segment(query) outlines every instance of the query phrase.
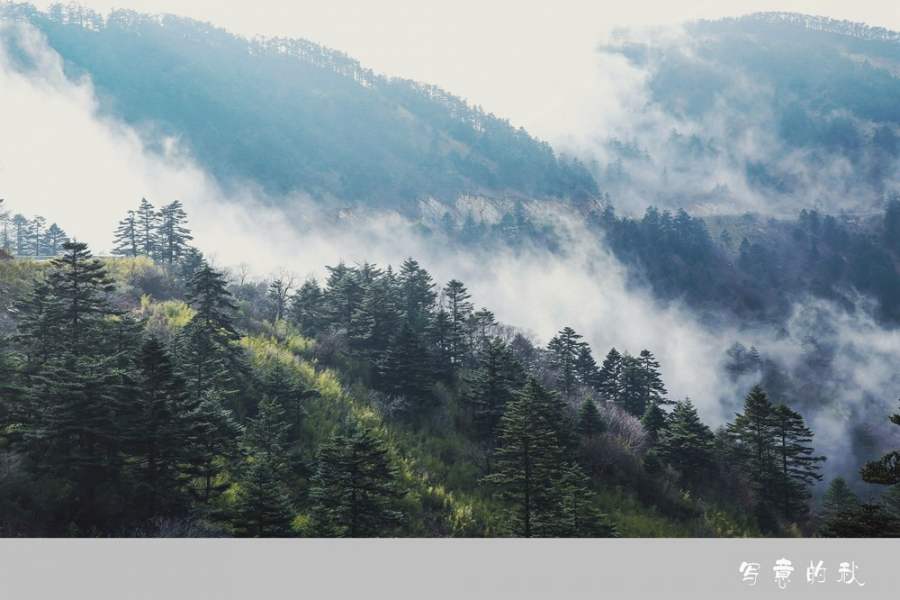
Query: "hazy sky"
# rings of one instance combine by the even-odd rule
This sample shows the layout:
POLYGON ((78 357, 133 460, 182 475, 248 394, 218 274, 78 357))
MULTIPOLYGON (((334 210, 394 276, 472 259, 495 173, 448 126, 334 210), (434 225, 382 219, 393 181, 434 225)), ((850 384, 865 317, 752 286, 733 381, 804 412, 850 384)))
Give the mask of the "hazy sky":
MULTIPOLYGON (((348 53, 376 72, 419 80, 438 85, 552 143, 558 121, 546 115, 561 106, 560 98, 592 83, 594 47, 612 28, 674 25, 689 20, 740 15, 760 11, 790 11, 864 22, 870 25, 900 30, 900 2, 893 0, 714 0, 675 2, 668 0, 363 0, 255 0, 251 2, 225 2, 210 0, 84 0, 80 3, 105 14, 113 7, 156 13, 173 13, 207 21, 249 37, 256 34, 305 38, 348 53)), ((38 0, 32 3, 42 9, 55 2, 38 0)))

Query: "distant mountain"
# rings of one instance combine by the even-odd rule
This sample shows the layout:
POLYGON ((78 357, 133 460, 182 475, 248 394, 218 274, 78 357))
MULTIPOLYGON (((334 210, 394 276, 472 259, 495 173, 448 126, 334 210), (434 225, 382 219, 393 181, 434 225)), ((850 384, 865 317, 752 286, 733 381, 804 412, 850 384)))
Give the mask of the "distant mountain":
MULTIPOLYGON (((464 194, 496 197, 575 199, 597 194, 596 184, 580 162, 558 158, 548 144, 435 86, 377 75, 344 54, 303 40, 262 38, 248 40, 208 24, 169 15, 153 16, 117 9, 107 17, 77 6, 54 6, 45 14, 26 4, 0 4, 0 16, 31 24, 45 35, 50 46, 64 58, 66 71, 73 76, 89 75, 99 95, 102 110, 138 128, 151 141, 177 135, 202 165, 223 183, 255 182, 273 195, 302 191, 325 203, 407 209, 430 197, 449 202, 464 194)), ((15 34, 8 30, 6 44, 15 48, 15 34)))
POLYGON ((640 188, 646 197, 673 205, 732 204, 739 210, 757 209, 796 214, 795 207, 812 207, 818 200, 827 210, 877 210, 884 196, 897 188, 900 128, 900 33, 858 24, 790 13, 761 13, 739 18, 686 24, 682 37, 621 36, 602 48, 602 52, 627 58, 628 64, 646 75, 647 104, 641 115, 605 144, 608 165, 597 173, 602 188, 640 188))

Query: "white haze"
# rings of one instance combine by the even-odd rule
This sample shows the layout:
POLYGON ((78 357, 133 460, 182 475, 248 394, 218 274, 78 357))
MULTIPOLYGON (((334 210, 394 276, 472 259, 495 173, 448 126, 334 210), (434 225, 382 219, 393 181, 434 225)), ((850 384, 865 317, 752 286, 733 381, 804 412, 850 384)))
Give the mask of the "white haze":
POLYGON ((62 72, 60 60, 34 32, 27 32, 25 46, 39 67, 25 74, 16 70, 5 53, 0 55, 0 195, 11 212, 45 216, 100 254, 109 250, 116 223, 144 197, 158 207, 177 199, 185 205, 197 246, 221 269, 247 263, 262 278, 282 268, 302 276, 313 274, 322 280, 325 265, 368 261, 397 267, 407 256, 415 257, 442 285, 453 277, 465 282, 477 307, 488 307, 502 322, 532 330, 543 345, 562 327, 571 326, 590 343, 598 362, 611 347, 636 354, 646 347, 658 358, 671 399, 691 397, 706 422, 714 427, 731 420, 754 380, 731 381, 720 366, 724 351, 735 341, 756 345, 765 357, 780 361, 788 369, 803 368, 803 339, 810 331, 821 337, 827 322, 836 371, 829 380, 828 399, 849 407, 808 416, 808 423, 817 431, 816 448, 829 456, 826 473, 860 465, 848 452, 848 426, 856 419, 882 424, 896 407, 898 377, 894 359, 900 349, 898 332, 882 330, 861 310, 852 315, 821 301, 798 305, 785 337, 768 330, 744 330, 712 316, 712 325, 701 323, 693 312, 675 303, 663 307, 644 289, 630 285, 624 266, 577 224, 570 223, 576 243, 567 259, 536 251, 516 256, 501 251, 490 256, 454 254, 414 236, 406 222, 394 215, 336 218, 320 214, 301 196, 289 200, 290 211, 278 211, 250 185, 228 195, 180 149, 177 140, 167 140, 164 154, 150 151, 134 129, 97 113, 97 103, 90 80, 70 81, 62 72))

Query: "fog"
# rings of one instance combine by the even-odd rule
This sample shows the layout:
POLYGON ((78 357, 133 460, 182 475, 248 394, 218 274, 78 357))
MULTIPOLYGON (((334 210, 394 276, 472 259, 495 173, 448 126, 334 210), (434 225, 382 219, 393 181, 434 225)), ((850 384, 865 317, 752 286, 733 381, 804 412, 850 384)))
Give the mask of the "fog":
MULTIPOLYGON (((251 183, 224 191, 184 152, 177 139, 146 139, 124 124, 101 114, 90 79, 73 81, 64 76, 60 59, 33 30, 1 25, 0 36, 14 38, 30 60, 12 60, 5 44, 0 55, 0 194, 10 212, 44 216, 101 255, 109 251, 116 224, 145 197, 158 207, 179 199, 185 206, 196 245, 218 269, 247 264, 259 278, 281 270, 324 279, 325 267, 340 261, 398 266, 406 257, 414 257, 442 285, 454 277, 465 283, 477 308, 486 307, 502 322, 532 331, 541 345, 566 326, 572 327, 588 341, 598 362, 611 347, 636 354, 646 347, 659 361, 670 399, 691 398, 705 422, 714 428, 732 420, 757 376, 732 379, 723 368, 723 354, 736 341, 759 348, 762 356, 786 372, 817 382, 821 405, 806 405, 804 416, 814 431, 817 451, 826 455, 825 474, 842 473, 852 480, 863 459, 900 445, 900 441, 887 425, 887 416, 897 408, 899 332, 878 327, 864 298, 852 312, 820 300, 798 301, 783 329, 735 323, 718 314, 699 316, 678 302, 661 304, 643 287, 633 284, 626 269, 595 235, 562 210, 552 217, 571 242, 564 256, 537 249, 480 253, 457 252, 416 235, 409 222, 395 214, 325 214, 301 194, 273 202, 251 183), (860 450, 852 441, 861 423, 869 426, 876 445, 860 450), (283 210, 269 208, 277 203, 289 207, 283 210)), ((652 114, 635 117, 623 104, 620 120, 661 118, 652 114)), ((738 182, 727 182, 733 194, 740 190, 738 182)), ((640 95, 640 76, 632 88, 640 95)), ((612 65, 626 73, 628 65, 612 65)))

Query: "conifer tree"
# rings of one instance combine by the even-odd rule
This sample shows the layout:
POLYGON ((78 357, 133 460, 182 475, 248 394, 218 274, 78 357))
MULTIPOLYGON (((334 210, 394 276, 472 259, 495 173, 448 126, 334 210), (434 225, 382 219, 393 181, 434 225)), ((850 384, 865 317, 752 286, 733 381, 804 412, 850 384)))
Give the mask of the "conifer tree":
POLYGON ((296 512, 272 464, 262 458, 253 461, 240 477, 240 485, 235 496, 233 524, 238 534, 243 537, 290 537, 294 535, 293 522, 296 512))
POLYGON ((578 464, 573 462, 564 466, 557 480, 553 484, 558 500, 556 521, 548 532, 556 537, 571 538, 598 538, 617 537, 616 527, 607 522, 607 516, 594 507, 595 494, 590 488, 590 480, 578 464))
POLYGON ((188 242, 193 239, 190 230, 186 227, 187 217, 180 201, 174 201, 159 210, 158 230, 157 237, 159 249, 159 257, 164 263, 173 264, 179 261, 186 253, 189 246, 188 242))
POLYGON ((569 327, 565 327, 548 343, 548 349, 551 354, 553 364, 557 371, 557 383, 566 399, 570 398, 574 393, 577 377, 576 364, 578 360, 580 348, 584 345, 579 341, 582 337, 569 327))
POLYGON ((780 402, 773 410, 772 415, 776 454, 779 465, 779 478, 776 482, 777 493, 780 497, 780 510, 785 517, 796 520, 806 518, 808 511, 808 501, 811 496, 809 486, 816 481, 821 481, 822 477, 819 473, 819 463, 826 459, 822 456, 813 456, 813 448, 809 445, 812 441, 813 433, 804 423, 801 415, 780 402))
POLYGON ((623 356, 613 347, 608 353, 604 359, 600 371, 599 380, 597 386, 599 392, 602 398, 605 402, 619 402, 622 394, 622 384, 623 356))
POLYGON ((424 345, 408 323, 403 322, 382 357, 376 364, 377 371, 376 386, 381 391, 406 398, 415 411, 428 410, 433 404, 431 389, 434 378, 430 357, 424 345))
POLYGON ((482 479, 484 483, 499 486, 502 490, 510 534, 519 537, 532 537, 549 535, 554 524, 554 517, 559 508, 559 499, 548 482, 556 481, 558 473, 565 462, 565 451, 557 435, 556 422, 559 418, 553 415, 558 405, 554 401, 555 394, 546 389, 534 377, 529 377, 524 387, 508 405, 499 425, 499 436, 500 446, 495 454, 496 460, 495 471, 482 479))
POLYGON ((183 464, 190 458, 190 423, 183 412, 188 396, 186 385, 176 373, 172 358, 158 338, 152 336, 143 343, 133 393, 133 398, 128 407, 125 451, 130 457, 129 464, 136 486, 135 499, 145 508, 143 514, 148 517, 173 513, 186 508, 181 491, 187 480, 183 464))
POLYGON ((574 366, 575 372, 575 379, 578 384, 587 387, 596 389, 600 381, 600 372, 589 345, 587 343, 580 345, 574 366))
POLYGON ((666 426, 668 421, 667 415, 660 406, 658 402, 652 401, 647 407, 644 413, 641 417, 641 423, 645 430, 650 434, 654 441, 658 440, 660 430, 666 426))
POLYGON ((849 486, 844 478, 840 476, 836 476, 832 480, 822 499, 821 507, 818 512, 818 518, 824 522, 831 520, 839 512, 845 509, 858 507, 861 503, 860 499, 854 491, 849 486))
POLYGON ((371 429, 351 425, 345 433, 337 433, 319 447, 316 472, 311 480, 310 498, 313 502, 312 517, 312 534, 317 537, 378 537, 389 534, 402 520, 402 514, 393 507, 394 501, 402 496, 397 469, 393 465, 385 445, 371 429))
MULTIPOLYGON (((896 450, 887 453, 879 459, 867 463, 860 471, 863 479, 865 482, 886 485, 895 485, 900 484, 900 450, 896 450)), ((889 417, 891 423, 900 426, 900 411, 889 417)))
POLYGON ((475 367, 466 379, 468 388, 464 396, 465 400, 472 408, 474 426, 479 435, 487 439, 494 439, 496 428, 508 404, 514 397, 514 390, 519 389, 524 379, 524 371, 512 355, 505 343, 498 338, 494 338, 477 354, 475 367))
POLYGON ((153 206, 143 197, 136 213, 136 222, 139 252, 140 254, 154 258, 159 258, 161 247, 158 233, 159 223, 159 215, 153 206))
POLYGON ((248 418, 245 427, 244 439, 245 443, 259 459, 265 461, 276 471, 287 459, 287 437, 291 426, 285 417, 285 410, 274 400, 264 395, 259 403, 257 416, 253 418, 248 418))
POLYGON ((199 398, 203 393, 215 387, 221 391, 230 392, 236 389, 234 370, 240 366, 240 350, 234 345, 240 336, 234 328, 231 312, 236 309, 222 273, 214 270, 206 264, 188 283, 187 301, 197 312, 179 334, 181 349, 179 355, 185 377, 189 382, 195 396, 199 398))
POLYGON ((713 472, 715 464, 715 436, 710 428, 701 421, 697 412, 689 398, 676 403, 673 411, 666 425, 659 430, 658 453, 663 460, 678 470, 687 481, 694 485, 702 483, 713 472))
POLYGON ((62 245, 69 240, 64 230, 61 229, 54 221, 46 231, 44 245, 46 255, 55 256, 59 254, 62 250, 62 245))
POLYGON ((401 266, 398 276, 398 282, 400 297, 398 304, 402 319, 420 336, 424 333, 432 310, 437 299, 437 295, 431 275, 412 258, 408 258, 401 266))
POLYGON ((139 234, 137 217, 135 211, 129 210, 125 219, 119 222, 117 229, 114 235, 113 247, 112 254, 131 257, 137 257, 140 253, 139 234))
POLYGON ((443 288, 443 297, 447 314, 449 326, 447 340, 448 357, 451 366, 458 368, 469 350, 467 343, 466 326, 473 309, 473 305, 469 300, 471 296, 465 286, 459 280, 453 279, 443 288))
POLYGON ((578 409, 576 424, 576 430, 583 438, 591 438, 602 432, 606 431, 607 427, 593 398, 585 397, 578 409))
POLYGON ((314 336, 323 325, 323 294, 315 278, 310 278, 305 281, 295 293, 291 296, 289 312, 289 318, 292 323, 297 326, 302 334, 308 336, 314 336))

